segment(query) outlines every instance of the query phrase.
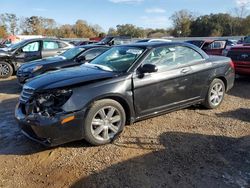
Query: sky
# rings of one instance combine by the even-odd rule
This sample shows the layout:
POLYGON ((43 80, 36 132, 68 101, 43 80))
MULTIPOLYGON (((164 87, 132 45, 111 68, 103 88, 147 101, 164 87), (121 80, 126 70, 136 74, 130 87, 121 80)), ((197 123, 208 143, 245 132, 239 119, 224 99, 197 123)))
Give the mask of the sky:
POLYGON ((81 19, 85 20, 90 24, 98 24, 106 31, 111 27, 115 27, 119 24, 133 24, 145 28, 166 28, 171 27, 172 23, 170 19, 169 19, 174 12, 182 9, 186 9, 192 11, 197 15, 201 15, 213 13, 227 13, 235 7, 245 4, 250 5, 250 0, 0 0, 0 13, 14 13, 19 17, 40 16, 54 19, 59 24, 73 24, 76 20, 81 19))

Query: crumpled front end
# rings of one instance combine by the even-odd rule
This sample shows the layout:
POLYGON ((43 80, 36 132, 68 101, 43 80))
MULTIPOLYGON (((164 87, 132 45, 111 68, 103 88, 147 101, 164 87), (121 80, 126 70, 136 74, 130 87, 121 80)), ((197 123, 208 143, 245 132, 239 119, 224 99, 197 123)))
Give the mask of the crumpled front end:
POLYGON ((20 97, 19 102, 16 107, 15 114, 17 120, 23 133, 30 138, 38 142, 49 146, 53 146, 72 141, 79 140, 83 138, 82 130, 83 124, 83 120, 85 111, 75 111, 67 112, 62 109, 62 107, 67 101, 71 96, 73 91, 69 89, 57 89, 49 91, 43 92, 37 92, 32 88, 24 85, 23 90, 20 97))

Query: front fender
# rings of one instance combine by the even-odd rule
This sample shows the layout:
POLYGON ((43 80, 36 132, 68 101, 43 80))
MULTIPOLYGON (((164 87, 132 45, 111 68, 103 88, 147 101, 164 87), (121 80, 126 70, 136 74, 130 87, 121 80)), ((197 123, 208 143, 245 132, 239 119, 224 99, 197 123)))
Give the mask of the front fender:
POLYGON ((64 111, 69 112, 77 111, 88 108, 94 102, 101 99, 106 98, 113 98, 122 99, 126 104, 128 106, 131 113, 133 113, 129 115, 134 115, 133 100, 133 96, 131 82, 131 76, 122 76, 122 77, 109 81, 104 81, 74 88, 73 89, 73 93, 69 100, 62 107, 64 111))

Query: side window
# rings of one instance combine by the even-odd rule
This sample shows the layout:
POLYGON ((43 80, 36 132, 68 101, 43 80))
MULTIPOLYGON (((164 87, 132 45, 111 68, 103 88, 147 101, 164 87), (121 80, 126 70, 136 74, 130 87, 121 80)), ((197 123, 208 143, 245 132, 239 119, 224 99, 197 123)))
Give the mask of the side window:
POLYGON ((53 41, 44 41, 43 44, 43 49, 45 50, 49 50, 58 49, 59 47, 58 43, 53 41))
POLYGON ((164 70, 172 69, 180 67, 187 65, 191 63, 198 62, 204 59, 202 57, 199 53, 192 49, 187 47, 181 46, 175 46, 173 47, 162 47, 154 49, 147 57, 144 61, 144 64, 153 64, 157 66, 159 70, 159 71, 164 70))
POLYGON ((35 52, 39 51, 39 42, 34 42, 30 43, 23 47, 22 50, 24 52, 35 52))
POLYGON ((98 49, 92 49, 87 51, 80 55, 81 56, 85 56, 85 59, 89 61, 92 60, 99 55, 107 50, 108 49, 102 48, 98 49))
POLYGON ((66 44, 62 42, 58 42, 59 46, 59 48, 63 48, 67 47, 67 44, 66 44))
POLYGON ((226 45, 226 41, 215 41, 209 45, 208 48, 211 49, 224 49, 226 45))

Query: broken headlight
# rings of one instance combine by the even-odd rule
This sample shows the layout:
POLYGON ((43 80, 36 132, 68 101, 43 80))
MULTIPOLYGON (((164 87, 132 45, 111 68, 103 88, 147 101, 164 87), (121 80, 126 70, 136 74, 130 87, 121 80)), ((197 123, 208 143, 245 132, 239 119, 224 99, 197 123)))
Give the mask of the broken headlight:
POLYGON ((62 89, 60 90, 53 91, 46 93, 38 94, 35 101, 36 107, 36 112, 39 113, 40 113, 45 116, 52 116, 59 112, 63 112, 61 108, 67 101, 71 96, 72 94, 72 90, 68 89, 62 89))

